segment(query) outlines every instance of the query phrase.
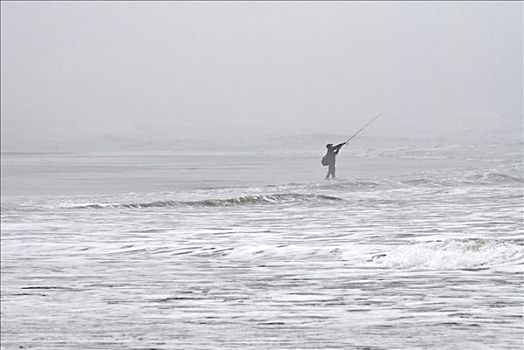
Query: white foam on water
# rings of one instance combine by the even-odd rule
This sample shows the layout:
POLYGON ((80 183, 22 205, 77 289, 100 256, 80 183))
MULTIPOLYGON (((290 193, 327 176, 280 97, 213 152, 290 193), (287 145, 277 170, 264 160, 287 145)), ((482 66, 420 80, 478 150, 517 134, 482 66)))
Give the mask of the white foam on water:
POLYGON ((408 244, 409 245, 391 246, 390 250, 384 249, 385 245, 380 248, 372 245, 347 244, 341 245, 327 245, 321 246, 313 245, 263 245, 239 246, 229 251, 226 255, 228 259, 237 260, 264 261, 344 261, 349 266, 360 267, 374 267, 394 269, 418 269, 443 270, 481 268, 489 268, 507 265, 516 266, 524 263, 524 246, 508 241, 470 239, 472 240, 450 240, 408 244))
POLYGON ((412 244, 395 247, 390 251, 383 252, 372 256, 369 260, 369 265, 387 268, 393 268, 410 269, 415 268, 439 270, 452 269, 483 268, 490 268, 498 265, 511 264, 524 264, 524 246, 509 242, 490 240, 484 240, 474 239, 472 240, 453 240, 412 244))

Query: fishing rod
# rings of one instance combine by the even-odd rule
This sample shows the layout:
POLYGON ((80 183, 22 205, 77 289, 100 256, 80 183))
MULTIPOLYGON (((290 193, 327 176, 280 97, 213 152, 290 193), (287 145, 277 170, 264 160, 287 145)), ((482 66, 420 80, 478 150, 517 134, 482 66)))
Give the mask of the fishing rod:
POLYGON ((347 144, 350 140, 356 136, 370 124, 384 114, 382 113, 381 113, 374 118, 368 122, 360 129, 347 140, 343 143, 343 145, 347 144))

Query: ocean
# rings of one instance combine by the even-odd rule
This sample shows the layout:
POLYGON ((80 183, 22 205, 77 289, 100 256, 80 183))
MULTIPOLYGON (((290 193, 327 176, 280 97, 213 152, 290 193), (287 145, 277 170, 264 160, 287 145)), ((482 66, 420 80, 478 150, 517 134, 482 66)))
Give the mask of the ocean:
POLYGON ((428 146, 361 147, 357 145, 342 150, 337 159, 337 180, 323 180, 327 169, 319 164, 324 149, 221 150, 212 149, 147 151, 48 152, 2 153, 1 251, 1 349, 489 349, 518 349, 524 347, 523 294, 524 268, 523 186, 523 143, 435 144, 428 146))

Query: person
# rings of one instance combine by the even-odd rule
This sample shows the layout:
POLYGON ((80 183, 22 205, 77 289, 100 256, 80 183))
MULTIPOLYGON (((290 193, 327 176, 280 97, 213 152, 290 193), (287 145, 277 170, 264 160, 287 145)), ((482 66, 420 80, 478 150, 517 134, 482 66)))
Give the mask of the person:
POLYGON ((330 176, 334 179, 335 177, 335 160, 342 146, 346 144, 346 142, 334 146, 331 144, 326 144, 327 151, 326 155, 322 158, 322 164, 328 166, 328 172, 325 178, 329 180, 330 176))

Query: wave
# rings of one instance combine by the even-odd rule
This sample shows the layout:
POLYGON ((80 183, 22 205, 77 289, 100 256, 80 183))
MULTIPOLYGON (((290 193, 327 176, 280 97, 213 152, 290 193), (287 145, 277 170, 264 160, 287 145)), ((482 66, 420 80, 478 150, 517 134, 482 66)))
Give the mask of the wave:
MULTIPOLYGON (((130 209, 151 208, 182 207, 221 207, 294 203, 313 204, 324 204, 350 202, 356 197, 355 193, 373 192, 380 197, 380 191, 385 191, 401 189, 415 192, 426 189, 441 191, 445 194, 453 193, 450 189, 465 191, 471 188, 480 188, 484 186, 508 186, 514 188, 521 188, 524 183, 524 178, 518 175, 518 169, 511 169, 507 172, 487 171, 478 170, 472 171, 431 172, 411 174, 407 176, 342 179, 327 181, 265 185, 260 187, 225 187, 218 189, 196 189, 191 191, 136 193, 114 195, 74 196, 55 197, 32 199, 17 199, 12 202, 2 203, 2 213, 7 214, 12 211, 31 211, 58 208, 93 209, 116 208, 130 209)), ((511 195, 523 196, 521 192, 512 192, 511 195)))
POLYGON ((321 189, 334 189, 369 190, 395 188, 399 188, 407 186, 412 187, 445 187, 462 186, 466 185, 470 186, 483 185, 517 185, 524 184, 524 177, 497 172, 472 172, 462 173, 451 172, 449 173, 430 173, 415 175, 403 178, 378 179, 370 180, 354 179, 356 180, 346 180, 342 179, 330 182, 311 184, 307 187, 321 189))
POLYGON ((524 177, 513 176, 506 174, 494 172, 487 172, 489 173, 477 174, 471 175, 467 177, 467 180, 475 182, 490 183, 498 183, 502 184, 507 183, 524 183, 524 177))
POLYGON ((93 209, 116 208, 132 209, 149 208, 179 207, 181 206, 204 207, 220 207, 233 206, 252 205, 275 204, 302 202, 326 202, 343 201, 343 199, 335 196, 298 193, 282 193, 278 194, 252 195, 241 196, 233 198, 219 199, 208 199, 192 201, 179 201, 173 200, 157 201, 138 203, 98 203, 70 206, 66 208, 83 209, 93 209))
POLYGON ((524 246, 523 242, 482 239, 468 239, 462 240, 455 239, 451 240, 416 243, 383 248, 379 251, 374 251, 369 246, 361 245, 304 246, 300 245, 281 245, 277 246, 263 245, 244 247, 236 247, 225 254, 228 258, 236 260, 289 261, 311 260, 330 261, 342 261, 346 264, 355 267, 397 269, 450 270, 459 269, 485 269, 503 265, 507 265, 521 267, 524 263, 524 246))
POLYGON ((372 255, 368 260, 369 265, 374 266, 388 268, 413 269, 429 269, 433 270, 450 269, 477 269, 488 268, 498 265, 515 263, 520 264, 524 264, 524 246, 514 241, 487 240, 485 239, 467 239, 465 240, 453 240, 419 243, 408 245, 400 246, 388 251, 372 255))

